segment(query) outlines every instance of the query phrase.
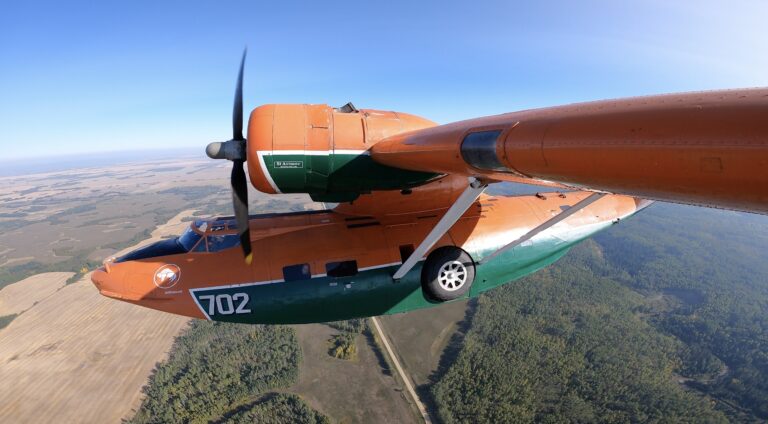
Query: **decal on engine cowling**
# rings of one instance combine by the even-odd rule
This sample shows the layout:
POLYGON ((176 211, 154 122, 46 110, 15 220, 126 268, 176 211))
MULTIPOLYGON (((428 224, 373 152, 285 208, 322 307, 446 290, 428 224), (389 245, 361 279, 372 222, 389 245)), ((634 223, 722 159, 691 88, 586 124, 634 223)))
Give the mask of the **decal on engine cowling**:
POLYGON ((274 168, 285 169, 299 169, 304 168, 304 162, 299 160, 274 160, 274 168))

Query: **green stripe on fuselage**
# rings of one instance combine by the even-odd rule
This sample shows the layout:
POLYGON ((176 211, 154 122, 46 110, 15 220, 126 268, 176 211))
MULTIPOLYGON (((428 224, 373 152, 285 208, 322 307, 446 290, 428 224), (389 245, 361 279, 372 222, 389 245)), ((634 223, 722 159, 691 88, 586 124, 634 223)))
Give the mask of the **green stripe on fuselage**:
MULTIPOLYGON (((193 295, 206 314, 217 296, 223 296, 222 302, 227 314, 219 314, 218 305, 214 305, 212 320, 245 323, 288 324, 322 322, 405 312, 438 305, 424 297, 421 287, 421 262, 397 283, 391 277, 400 265, 396 265, 363 271, 352 277, 336 278, 324 276, 308 280, 194 290, 193 295), (231 311, 238 306, 236 301, 229 307, 227 298, 245 299, 243 294, 247 295, 248 301, 242 308, 251 312, 239 314, 231 311)), ((510 250, 489 262, 476 268, 476 276, 471 291, 465 298, 478 296, 482 292, 532 273, 552 263, 564 255, 575 243, 551 243, 552 239, 548 239, 544 242, 510 250)))

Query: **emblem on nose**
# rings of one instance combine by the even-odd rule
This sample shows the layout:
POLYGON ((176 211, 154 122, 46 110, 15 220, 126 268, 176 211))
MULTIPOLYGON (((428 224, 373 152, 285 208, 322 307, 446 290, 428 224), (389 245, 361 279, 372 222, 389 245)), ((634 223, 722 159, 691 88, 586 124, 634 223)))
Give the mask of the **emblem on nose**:
POLYGON ((164 289, 168 289, 172 287, 179 281, 180 277, 180 269, 177 265, 171 264, 167 264, 162 266, 155 272, 154 279, 154 284, 159 288, 164 289))

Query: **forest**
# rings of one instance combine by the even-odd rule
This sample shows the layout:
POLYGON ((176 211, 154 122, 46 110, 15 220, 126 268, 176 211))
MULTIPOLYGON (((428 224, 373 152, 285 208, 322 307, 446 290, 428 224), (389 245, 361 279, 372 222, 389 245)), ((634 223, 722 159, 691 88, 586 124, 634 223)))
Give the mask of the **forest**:
POLYGON ((293 394, 277 393, 271 393, 265 397, 238 409, 232 413, 227 415, 221 420, 213 422, 220 424, 250 424, 254 423, 277 424, 292 424, 296 423, 317 424, 327 424, 331 422, 328 418, 307 406, 299 397, 293 394))
POLYGON ((679 305, 671 310, 651 315, 651 322, 661 331, 674 336, 686 344, 681 356, 681 374, 692 379, 687 385, 719 400, 718 407, 738 417, 753 416, 764 420, 768 418, 768 219, 758 215, 665 204, 659 204, 649 211, 596 237, 608 261, 623 272, 618 281, 643 293, 667 293, 677 298, 679 305))
POLYGON ((768 356, 768 278, 768 219, 747 214, 665 204, 658 204, 576 247, 559 262, 524 279, 508 284, 481 297, 469 331, 454 362, 431 388, 441 422, 756 422, 768 419, 768 356))
POLYGON ((296 381, 302 356, 293 328, 281 326, 243 325, 198 321, 193 321, 185 332, 178 337, 168 360, 158 365, 144 390, 146 397, 131 423, 162 423, 183 422, 187 423, 226 422, 236 423, 249 421, 280 423, 303 422, 326 422, 327 418, 309 408, 298 396, 277 394, 270 392, 292 385, 296 381))

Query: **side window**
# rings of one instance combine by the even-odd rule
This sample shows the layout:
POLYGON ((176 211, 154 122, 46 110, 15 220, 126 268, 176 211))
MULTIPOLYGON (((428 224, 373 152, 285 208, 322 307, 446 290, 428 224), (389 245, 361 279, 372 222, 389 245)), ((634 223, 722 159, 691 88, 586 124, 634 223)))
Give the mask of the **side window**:
POLYGON ((239 238, 237 234, 229 234, 227 235, 209 235, 207 238, 208 244, 208 248, 210 252, 215 252, 233 247, 239 244, 239 238))
POLYGON ((358 272, 357 263, 354 259, 350 261, 332 262, 326 264, 326 274, 330 277, 344 277, 356 275, 358 272))
POLYGON ((311 278, 310 266, 306 263, 302 264, 290 265, 283 268, 283 276, 285 282, 301 280, 306 280, 311 278))
POLYGON ((483 131, 473 132, 466 135, 461 145, 460 151, 464 160, 472 166, 479 169, 503 171, 509 170, 502 164, 498 158, 496 149, 497 145, 497 140, 502 130, 492 130, 490 131, 483 131))
POLYGON ((400 245, 399 248, 400 255, 402 263, 403 262, 405 262, 413 253, 415 249, 413 244, 409 244, 405 245, 400 245))
POLYGON ((193 251, 196 252, 205 252, 207 251, 206 242, 206 237, 203 237, 198 244, 194 247, 193 251))

